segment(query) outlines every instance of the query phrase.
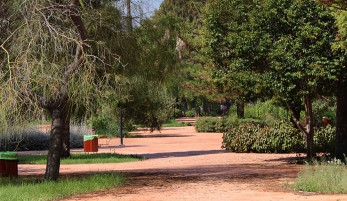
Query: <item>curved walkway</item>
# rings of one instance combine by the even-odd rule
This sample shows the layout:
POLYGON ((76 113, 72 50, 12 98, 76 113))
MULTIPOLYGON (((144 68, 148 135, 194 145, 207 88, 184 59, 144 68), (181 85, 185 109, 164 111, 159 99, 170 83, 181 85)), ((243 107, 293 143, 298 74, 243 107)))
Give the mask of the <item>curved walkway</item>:
MULTIPOLYGON (((129 180, 128 184, 123 187, 71 197, 63 200, 83 200, 94 201, 98 200, 145 201, 152 201, 163 200, 167 201, 182 200, 219 200, 282 200, 286 201, 295 200, 315 201, 320 200, 347 200, 347 195, 323 195, 293 192, 284 188, 284 183, 291 183, 295 178, 300 165, 288 164, 289 160, 295 158, 295 154, 273 154, 229 153, 221 149, 222 133, 196 133, 193 127, 177 127, 173 128, 165 128, 160 132, 151 133, 143 131, 137 133, 142 138, 124 138, 124 146, 119 146, 120 139, 110 139, 109 146, 99 148, 99 152, 114 152, 124 154, 133 154, 142 155, 149 159, 144 161, 124 163, 110 164, 66 165, 61 165, 60 174, 72 174, 115 171, 124 172, 129 180)), ((19 175, 44 174, 45 165, 23 165, 19 164, 19 175)), ((83 152, 83 149, 75 149, 71 152, 83 152)))

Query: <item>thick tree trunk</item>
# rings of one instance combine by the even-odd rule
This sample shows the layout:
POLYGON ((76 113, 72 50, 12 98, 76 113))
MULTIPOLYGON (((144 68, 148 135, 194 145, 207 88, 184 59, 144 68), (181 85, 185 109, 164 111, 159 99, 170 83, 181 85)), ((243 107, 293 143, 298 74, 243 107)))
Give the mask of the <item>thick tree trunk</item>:
POLYGON ((345 157, 347 157, 347 98, 346 94, 341 96, 337 96, 336 121, 336 131, 335 152, 335 156, 336 158, 344 160, 345 157))
POLYGON ((237 114, 238 118, 244 118, 244 103, 237 103, 237 114))
POLYGON ((50 136, 50 141, 47 159, 47 162, 45 176, 45 180, 52 180, 54 181, 58 179, 59 175, 60 163, 60 159, 63 142, 62 140, 63 138, 63 117, 61 109, 57 108, 55 108, 50 110, 52 117, 52 128, 50 136))

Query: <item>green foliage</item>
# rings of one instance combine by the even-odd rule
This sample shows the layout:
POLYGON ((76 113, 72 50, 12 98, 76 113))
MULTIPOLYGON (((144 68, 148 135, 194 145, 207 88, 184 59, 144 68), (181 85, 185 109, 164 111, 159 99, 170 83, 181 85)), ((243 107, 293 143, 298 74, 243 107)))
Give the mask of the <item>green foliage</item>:
POLYGON ((164 127, 180 127, 187 126, 191 126, 191 125, 190 123, 180 122, 176 120, 171 120, 169 121, 164 123, 163 126, 164 127))
POLYGON ((331 161, 326 161, 321 163, 315 162, 315 165, 313 167, 307 164, 304 168, 299 171, 298 178, 294 182, 294 184, 289 186, 291 188, 300 191, 322 193, 330 193, 343 194, 347 193, 347 183, 345 182, 347 179, 347 170, 345 164, 339 160, 335 159, 331 161))
POLYGON ((317 152, 328 153, 334 153, 335 149, 335 144, 336 128, 331 126, 327 126, 325 127, 321 127, 315 130, 314 141, 315 149, 317 152))
POLYGON ((286 153, 299 152, 303 151, 304 143, 303 137, 299 131, 293 127, 292 123, 280 121, 282 122, 274 122, 272 126, 264 126, 256 135, 254 145, 253 143, 252 148, 255 152, 266 153, 286 153))
MULTIPOLYGON (((251 122, 245 123, 234 123, 232 127, 225 132, 223 136, 222 148, 230 151, 239 152, 247 152, 270 153, 282 153, 303 152, 305 149, 305 140, 300 131, 293 127, 293 126, 290 122, 278 121, 268 126, 267 124, 251 122)), ((328 126, 317 129, 314 136, 314 148, 316 152, 327 153, 333 153, 335 140, 335 127, 328 126)))
POLYGON ((230 123, 226 118, 208 117, 199 117, 201 118, 197 118, 195 122, 195 130, 198 132, 222 132, 226 131, 226 129, 230 127, 230 123))
POLYGON ((185 116, 188 117, 195 117, 195 109, 189 109, 191 110, 188 110, 185 112, 185 116))
POLYGON ((170 117, 179 118, 183 116, 182 111, 180 109, 174 108, 175 109, 171 109, 170 112, 170 117))
POLYGON ((223 134, 223 138, 222 147, 223 148, 229 151, 238 152, 254 152, 253 145, 256 140, 257 135, 259 132, 264 126, 263 124, 253 123, 243 123, 245 124, 241 124, 234 126, 232 126, 227 132, 223 134))

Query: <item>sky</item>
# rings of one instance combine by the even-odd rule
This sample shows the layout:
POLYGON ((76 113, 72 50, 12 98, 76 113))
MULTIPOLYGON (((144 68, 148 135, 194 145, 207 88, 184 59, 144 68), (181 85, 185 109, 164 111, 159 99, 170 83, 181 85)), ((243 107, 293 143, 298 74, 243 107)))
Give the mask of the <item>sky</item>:
POLYGON ((148 0, 150 5, 153 5, 149 7, 152 7, 150 8, 150 12, 152 12, 152 15, 155 9, 159 9, 160 5, 163 1, 164 0, 148 0))

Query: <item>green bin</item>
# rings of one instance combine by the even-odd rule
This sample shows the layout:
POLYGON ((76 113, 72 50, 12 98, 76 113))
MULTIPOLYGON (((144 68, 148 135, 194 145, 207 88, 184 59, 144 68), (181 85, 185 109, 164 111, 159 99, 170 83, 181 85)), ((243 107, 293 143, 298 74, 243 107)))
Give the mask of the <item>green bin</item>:
POLYGON ((18 163, 17 152, 12 152, 6 151, 8 152, 0 152, 0 176, 5 177, 18 177, 18 163))

